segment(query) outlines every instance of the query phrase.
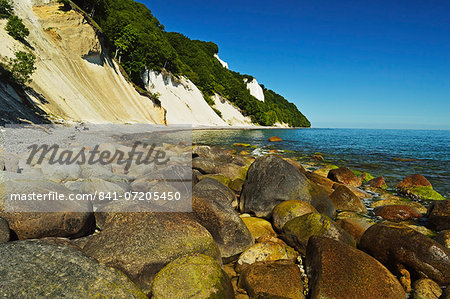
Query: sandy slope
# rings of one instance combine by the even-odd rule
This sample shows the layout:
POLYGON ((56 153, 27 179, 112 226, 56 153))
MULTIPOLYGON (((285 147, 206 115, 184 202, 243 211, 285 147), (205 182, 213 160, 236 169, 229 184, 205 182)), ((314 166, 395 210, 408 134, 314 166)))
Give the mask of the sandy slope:
MULTIPOLYGON (((23 19, 25 24, 30 29, 30 35, 27 39, 37 57, 36 65, 37 69, 33 76, 33 81, 30 86, 42 97, 38 102, 36 97, 30 96, 40 108, 52 116, 70 121, 78 121, 96 123, 121 123, 125 122, 154 123, 165 123, 165 110, 156 106, 150 98, 140 95, 125 79, 120 73, 116 64, 103 54, 102 46, 95 31, 84 19, 79 13, 73 11, 65 12, 59 11, 59 4, 50 4, 39 6, 32 5, 43 4, 47 1, 14 0, 15 13, 23 19)), ((0 30, 1 43, 0 54, 5 57, 11 57, 15 51, 26 48, 6 34, 2 26, 0 30)), ((0 93, 4 98, 8 97, 0 88, 0 93)))

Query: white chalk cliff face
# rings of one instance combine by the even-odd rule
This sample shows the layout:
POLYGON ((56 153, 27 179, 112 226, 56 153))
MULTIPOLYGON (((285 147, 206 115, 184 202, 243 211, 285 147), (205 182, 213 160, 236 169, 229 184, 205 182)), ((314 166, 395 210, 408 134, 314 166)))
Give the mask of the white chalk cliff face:
POLYGON ((222 118, 228 125, 233 126, 243 126, 247 127, 251 126, 255 126, 251 121, 250 117, 243 116, 239 109, 236 107, 225 98, 215 93, 213 99, 215 103, 214 107, 221 112, 222 118))
POLYGON ((148 91, 156 94, 161 103, 162 107, 166 109, 167 113, 166 118, 168 124, 191 124, 195 126, 207 126, 211 125, 218 126, 225 126, 227 125, 213 109, 208 104, 204 99, 200 90, 189 80, 183 77, 179 78, 174 78, 171 74, 164 72, 158 73, 148 69, 143 75, 142 79, 148 91))
POLYGON ((228 69, 229 67, 228 68, 228 63, 227 63, 221 59, 220 58, 218 55, 219 54, 214 54, 214 56, 221 64, 224 68, 228 69))
MULTIPOLYGON (((95 30, 85 21, 83 16, 76 11, 61 12, 56 1, 42 0, 38 1, 24 0, 13 1, 15 12, 31 32, 27 40, 36 56, 36 70, 32 77, 33 81, 29 86, 34 90, 16 100, 17 93, 11 92, 10 87, 0 83, 0 107, 5 102, 12 103, 27 100, 52 117, 53 120, 62 120, 70 122, 107 123, 165 123, 165 111, 154 103, 150 98, 140 95, 124 77, 119 70, 119 66, 104 54, 101 43, 95 30)), ((28 47, 10 37, 4 30, 6 20, 0 20, 0 54, 4 60, 14 56, 15 51, 29 51, 28 47)))
POLYGON ((143 75, 142 79, 148 91, 156 95, 161 102, 162 107, 166 109, 167 113, 166 118, 168 124, 191 124, 194 126, 220 126, 224 127, 229 126, 254 126, 249 117, 243 116, 239 109, 226 99, 216 94, 212 98, 215 104, 214 108, 221 112, 222 118, 213 110, 205 100, 200 90, 188 79, 184 77, 177 78, 170 74, 164 71, 160 73, 148 69, 143 75))
POLYGON ((247 83, 247 89, 250 91, 250 94, 260 101, 264 102, 265 99, 263 90, 255 78, 252 81, 248 82, 247 81, 247 79, 244 79, 244 82, 247 83))

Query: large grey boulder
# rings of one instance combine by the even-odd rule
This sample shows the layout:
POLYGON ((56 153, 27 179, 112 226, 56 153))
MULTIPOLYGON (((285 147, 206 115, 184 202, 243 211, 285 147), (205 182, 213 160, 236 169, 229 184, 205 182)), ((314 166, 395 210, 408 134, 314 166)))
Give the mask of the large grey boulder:
POLYGON ((331 217, 335 212, 334 206, 326 191, 321 187, 311 182, 295 167, 281 158, 273 155, 268 155, 257 159, 250 167, 247 174, 247 178, 243 187, 240 200, 240 212, 253 213, 258 217, 270 218, 274 207, 278 204, 284 201, 296 199, 309 203, 314 206, 319 212, 331 217))
POLYGON ((0 277, 0 296, 8 298, 101 298, 146 298, 145 294, 121 272, 98 263, 95 259, 85 256, 82 252, 65 246, 51 245, 44 242, 28 241, 14 241, 0 244, 0 262, 1 266, 0 277))
MULTIPOLYGON (((230 258, 239 254, 255 243, 253 237, 247 227, 231 204, 228 198, 218 188, 216 192, 208 191, 203 180, 194 187, 192 199, 192 210, 199 223, 203 226, 210 232, 220 249, 223 258, 230 258)), ((218 182, 210 185, 218 187, 220 183, 218 182)), ((208 180, 214 181, 212 178, 208 180)))
POLYGON ((195 221, 194 217, 186 213, 138 213, 127 212, 114 214, 107 219, 102 231, 88 240, 83 249, 86 254, 96 259, 101 263, 121 270, 147 294, 150 293, 154 277, 164 266, 179 257, 197 253, 203 254, 213 257, 220 265, 222 261, 220 252, 211 235, 206 229, 195 221))

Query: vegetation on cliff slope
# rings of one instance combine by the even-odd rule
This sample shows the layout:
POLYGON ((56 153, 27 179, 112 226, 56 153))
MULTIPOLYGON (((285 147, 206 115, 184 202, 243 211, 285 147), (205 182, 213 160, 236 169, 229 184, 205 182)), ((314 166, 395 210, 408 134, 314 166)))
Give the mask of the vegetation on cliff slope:
POLYGON ((87 12, 101 27, 109 43, 110 54, 118 58, 123 67, 135 84, 143 86, 141 75, 146 69, 159 70, 165 69, 175 75, 183 75, 190 79, 203 93, 208 103, 213 104, 210 97, 216 93, 222 95, 240 108, 244 115, 250 116, 255 123, 269 126, 278 122, 297 127, 310 126, 309 120, 294 105, 273 91, 264 88, 265 102, 259 101, 250 94, 243 79, 251 76, 243 75, 229 70, 223 67, 214 56, 218 51, 218 46, 212 42, 193 40, 179 33, 166 32, 163 25, 152 15, 150 10, 145 5, 129 0, 75 0, 74 2, 87 12))

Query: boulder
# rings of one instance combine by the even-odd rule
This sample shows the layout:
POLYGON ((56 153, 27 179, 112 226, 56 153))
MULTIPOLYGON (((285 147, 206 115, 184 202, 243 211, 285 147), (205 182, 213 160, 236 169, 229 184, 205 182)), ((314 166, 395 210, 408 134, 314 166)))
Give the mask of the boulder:
POLYGON ((415 199, 432 200, 444 200, 445 198, 433 189, 431 184, 423 175, 419 174, 415 174, 404 178, 401 182, 397 184, 396 188, 403 194, 408 197, 415 199))
POLYGON ((432 280, 425 278, 421 278, 423 279, 416 280, 413 284, 413 288, 414 290, 412 294, 412 298, 415 299, 438 299, 443 294, 442 290, 438 284, 432 280))
POLYGON ((449 230, 450 228, 450 200, 444 200, 446 201, 437 202, 433 204, 430 208, 430 210, 428 213, 428 221, 430 225, 430 226, 439 231, 442 230, 449 230))
POLYGON ((250 265, 251 265, 257 262, 264 262, 280 260, 290 260, 293 264, 297 260, 298 254, 293 248, 287 245, 279 239, 279 242, 268 241, 257 243, 253 245, 241 254, 237 260, 235 268, 237 272, 241 272, 250 265))
POLYGON ((306 174, 306 171, 302 165, 297 161, 287 158, 282 158, 290 164, 292 165, 299 170, 302 174, 306 174))
POLYGON ((94 297, 109 298, 146 298, 145 294, 121 272, 100 264, 94 259, 86 256, 81 252, 66 246, 51 245, 43 242, 36 242, 27 240, 4 243, 0 245, 0 263, 2 267, 0 274, 0 296, 10 298, 39 298, 90 298, 94 297))
POLYGON ((277 136, 273 136, 269 138, 269 141, 272 142, 279 142, 283 140, 279 137, 277 136))
POLYGON ((328 173, 327 177, 333 181, 344 184, 357 187, 361 186, 361 180, 358 178, 356 176, 349 168, 345 167, 341 167, 336 169, 331 169, 328 173))
POLYGON ((235 193, 240 194, 241 192, 245 181, 242 179, 235 179, 229 183, 229 188, 235 192, 235 193))
POLYGON ((333 188, 334 182, 326 177, 323 176, 313 172, 307 171, 305 173, 306 176, 310 181, 315 183, 325 188, 327 191, 329 195, 334 191, 333 188))
POLYGON ((49 237, 70 237, 72 238, 79 237, 92 233, 95 227, 94 220, 94 214, 91 212, 0 212, 0 216, 8 221, 10 228, 19 240, 49 237))
POLYGON ((272 219, 274 227, 279 231, 281 231, 284 225, 289 221, 297 217, 310 213, 317 213, 317 210, 313 206, 306 202, 298 200, 288 200, 283 202, 282 202, 275 207, 272 214, 272 219))
POLYGON ((374 224, 374 223, 369 220, 362 217, 360 218, 351 218, 339 219, 335 222, 340 226, 354 238, 357 244, 359 244, 361 238, 364 233, 370 226, 374 224))
POLYGON ((240 208, 241 212, 254 213, 257 217, 270 218, 273 208, 278 204, 284 201, 295 199, 304 201, 309 203, 313 206, 320 212, 330 216, 334 214, 334 207, 325 190, 317 185, 309 182, 305 176, 296 168, 281 158, 276 156, 268 155, 257 159, 250 167, 247 174, 247 178, 242 189, 240 201, 240 208))
POLYGON ((410 188, 415 187, 424 186, 429 187, 433 186, 431 184, 423 175, 419 174, 414 174, 404 178, 401 182, 397 184, 396 188, 400 189, 401 190, 406 190, 410 188))
POLYGON ((204 174, 208 174, 215 173, 215 168, 221 164, 213 160, 203 157, 197 157, 193 159, 192 160, 192 168, 198 170, 202 173, 204 174))
POLYGON ((222 174, 208 174, 199 176, 200 181, 204 179, 209 178, 216 180, 226 186, 230 186, 229 185, 231 182, 230 178, 229 178, 222 174))
MULTIPOLYGON (((372 202, 371 207, 373 208, 390 205, 405 205, 413 208, 417 210, 419 213, 424 214, 427 212, 427 208, 424 207, 424 206, 417 202, 412 201, 408 201, 396 196, 389 196, 389 198, 376 201, 372 202)), ((382 194, 383 198, 386 194, 382 194)))
POLYGON ((339 185, 335 190, 330 196, 331 200, 333 201, 334 205, 337 210, 342 210, 358 212, 365 213, 367 212, 366 208, 360 198, 353 193, 349 188, 343 185, 339 185))
POLYGON ((450 230, 443 230, 437 234, 436 241, 441 244, 445 247, 450 250, 450 230))
POLYGON ((304 298, 302 280, 300 271, 297 265, 293 264, 292 262, 280 260, 279 261, 260 263, 256 263, 246 268, 244 272, 240 275, 238 286, 246 290, 250 298, 294 298, 299 299, 304 298))
MULTIPOLYGON (((231 258, 239 254, 249 247, 254 244, 254 238, 245 224, 241 219, 235 209, 231 206, 229 202, 221 199, 212 194, 208 194, 204 192, 200 193, 194 191, 192 198, 192 210, 198 222, 210 232, 219 248, 223 258, 231 258)), ((202 183, 200 182, 197 186, 202 183)))
POLYGON ((384 219, 392 221, 399 221, 404 220, 421 218, 422 215, 415 209, 409 206, 405 205, 389 205, 385 206, 375 207, 374 212, 375 216, 378 216, 383 218, 384 219))
POLYGON ((415 278, 429 277, 441 285, 448 285, 450 281, 450 253, 446 248, 432 239, 425 236, 412 229, 389 226, 381 224, 375 224, 368 229, 361 238, 359 246, 361 249, 370 254, 393 271, 397 271, 398 265, 403 265, 406 270, 415 278))
POLYGON ((199 253, 211 256, 220 264, 221 260, 220 252, 211 235, 204 227, 197 223, 193 217, 185 213, 129 213, 117 213, 108 219, 103 230, 98 234, 92 237, 83 248, 83 252, 96 259, 101 263, 118 269, 122 271, 147 294, 150 293, 154 277, 165 265, 179 257, 192 254, 199 253))
POLYGON ((0 243, 4 243, 9 241, 10 239, 10 230, 8 222, 4 219, 2 218, 0 218, 0 243))
POLYGON ((178 258, 168 264, 162 269, 158 273, 155 278, 152 288, 152 298, 156 299, 179 298, 197 298, 201 299, 214 298, 234 298, 234 293, 233 288, 229 279, 220 266, 213 258, 202 254, 196 254, 178 258))
POLYGON ((78 164, 74 164, 64 165, 57 164, 41 163, 41 170, 43 175, 50 180, 57 182, 70 181, 77 180, 81 178, 81 168, 78 164))
POLYGON ((231 180, 240 179, 245 180, 245 179, 247 172, 247 167, 238 165, 233 163, 227 163, 225 164, 221 164, 215 167, 214 169, 214 173, 221 174, 227 177, 231 180))
POLYGON ((232 151, 226 150, 222 148, 214 146, 213 147, 207 146, 195 146, 192 151, 193 157, 193 158, 198 157, 202 157, 219 162, 223 163, 227 163, 231 162, 233 158, 232 153, 232 151))
POLYGON ((249 230, 254 239, 256 240, 259 238, 267 236, 271 236, 276 237, 277 235, 273 229, 271 223, 268 221, 264 219, 255 217, 241 217, 242 220, 245 224, 249 230))
POLYGON ((306 254, 306 248, 308 241, 311 236, 322 236, 341 241, 351 246, 355 247, 356 245, 355 241, 347 232, 326 216, 315 213, 310 213, 308 214, 294 218, 286 223, 283 228, 283 237, 289 245, 293 247, 302 254, 306 254))
POLYGON ((371 187, 383 189, 387 189, 387 185, 383 177, 382 176, 371 179, 366 184, 366 185, 371 187))
POLYGON ((394 275, 375 259, 363 252, 338 241, 326 237, 314 236, 309 239, 306 254, 306 268, 310 281, 310 298, 390 298, 394 299, 405 298, 405 293, 401 285, 394 275))
POLYGON ((196 195, 207 196, 214 198, 223 202, 227 202, 231 207, 236 208, 238 204, 236 195, 232 190, 222 183, 212 178, 204 178, 198 183, 194 186, 193 191, 196 195))

